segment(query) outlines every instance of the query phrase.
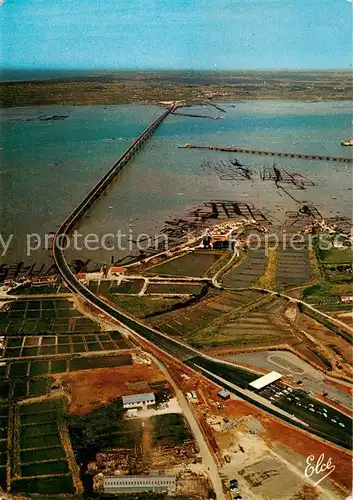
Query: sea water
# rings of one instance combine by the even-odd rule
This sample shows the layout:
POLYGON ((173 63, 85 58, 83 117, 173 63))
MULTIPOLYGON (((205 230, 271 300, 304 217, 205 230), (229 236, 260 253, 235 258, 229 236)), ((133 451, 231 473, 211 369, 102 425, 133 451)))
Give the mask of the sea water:
MULTIPOLYGON (((97 233, 100 237, 106 233, 133 233, 134 237, 141 233, 158 234, 167 219, 181 217, 191 208, 212 199, 224 199, 251 203, 273 221, 282 224, 287 210, 297 210, 303 204, 314 204, 324 217, 352 215, 352 164, 290 158, 280 158, 194 149, 182 149, 177 147, 186 143, 205 145, 243 146, 249 148, 343 156, 350 156, 350 150, 340 145, 340 140, 351 138, 351 102, 336 102, 248 101, 218 103, 226 112, 221 112, 214 108, 197 106, 179 111, 223 117, 219 120, 203 119, 171 115, 167 118, 76 228, 82 234, 97 233), (263 165, 272 165, 273 161, 287 170, 307 176, 315 185, 305 190, 289 188, 292 198, 276 188, 274 182, 261 182, 259 173, 263 165), (201 165, 204 159, 214 163, 236 157, 251 168, 253 175, 250 181, 230 181, 220 179, 215 172, 205 172, 201 165)), ((0 177, 1 198, 0 205, 0 231, 4 239, 13 234, 8 252, 1 258, 1 262, 51 262, 51 252, 45 249, 44 235, 53 231, 132 142, 163 110, 156 105, 112 105, 107 106, 64 106, 3 109, 0 117, 2 135, 0 177), (40 248, 28 256, 27 236, 36 233, 42 238, 40 248), (55 120, 45 120, 55 115, 68 117, 55 120)), ((103 250, 91 251, 83 249, 74 255, 97 262, 109 262, 131 252, 123 250, 111 252, 103 250)))

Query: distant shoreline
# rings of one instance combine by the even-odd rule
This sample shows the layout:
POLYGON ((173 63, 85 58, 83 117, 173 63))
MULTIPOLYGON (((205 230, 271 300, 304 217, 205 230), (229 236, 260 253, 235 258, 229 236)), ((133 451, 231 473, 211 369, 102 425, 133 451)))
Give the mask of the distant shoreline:
POLYGON ((1 99, 0 104, 1 108, 46 105, 102 105, 135 103, 140 104, 157 104, 161 101, 183 100, 188 104, 193 104, 216 101, 269 100, 316 101, 351 100, 353 93, 351 73, 343 71, 313 72, 220 72, 125 72, 70 76, 48 80, 6 81, 0 82, 1 99))

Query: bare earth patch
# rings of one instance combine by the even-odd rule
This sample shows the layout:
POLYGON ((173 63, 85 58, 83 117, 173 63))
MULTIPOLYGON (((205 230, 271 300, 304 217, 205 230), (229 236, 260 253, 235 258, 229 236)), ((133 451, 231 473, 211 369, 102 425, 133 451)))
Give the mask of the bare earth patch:
POLYGON ((125 366, 113 368, 104 368, 55 375, 56 381, 61 382, 65 390, 69 397, 69 412, 73 414, 82 415, 90 413, 95 408, 107 404, 112 400, 124 395, 137 393, 131 389, 131 383, 143 380, 150 382, 160 381, 166 378, 156 366, 136 365, 125 366))

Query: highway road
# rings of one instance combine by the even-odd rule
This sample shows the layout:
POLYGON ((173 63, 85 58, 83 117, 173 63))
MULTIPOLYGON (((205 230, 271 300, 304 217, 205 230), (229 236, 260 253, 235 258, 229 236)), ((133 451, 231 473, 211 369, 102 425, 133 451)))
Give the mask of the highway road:
MULTIPOLYGON (((229 389, 234 393, 234 382, 239 383, 234 377, 234 373, 229 370, 225 370, 224 366, 232 365, 226 362, 217 360, 198 351, 176 340, 171 338, 131 317, 107 303, 93 293, 78 280, 69 267, 61 243, 93 204, 141 146, 153 132, 175 108, 174 106, 166 111, 145 130, 109 170, 60 226, 54 238, 53 253, 59 272, 71 290, 93 305, 96 309, 129 328, 132 333, 136 333, 157 347, 184 362, 193 358, 198 357, 206 362, 214 364, 207 370, 216 374, 222 371, 222 378, 226 381, 230 376, 233 386, 229 389)), ((320 427, 310 426, 310 431, 335 443, 350 449, 351 424, 339 431, 340 437, 336 437, 334 433, 329 436, 326 430, 327 423, 323 421, 320 427), (340 438, 344 433, 345 439, 340 438)), ((308 428, 299 424, 296 419, 284 418, 282 412, 278 412, 275 405, 261 405, 256 398, 239 393, 238 395, 249 402, 297 427, 308 428)), ((303 407, 300 411, 300 419, 305 420, 306 416, 312 417, 310 410, 303 407)), ((242 374, 239 378, 248 378, 250 374, 254 380, 256 375, 241 369, 242 374)), ((294 404, 291 412, 295 415, 297 409, 294 404)), ((196 363, 192 365, 194 369, 200 370, 196 363)), ((274 291, 265 290, 270 293, 274 291)), ((212 376, 208 376, 212 381, 212 376)))

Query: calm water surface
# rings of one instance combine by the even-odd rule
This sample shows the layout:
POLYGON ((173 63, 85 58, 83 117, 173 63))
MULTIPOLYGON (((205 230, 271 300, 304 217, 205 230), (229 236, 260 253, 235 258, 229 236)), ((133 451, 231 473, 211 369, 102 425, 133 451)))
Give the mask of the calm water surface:
MULTIPOLYGON (((298 204, 275 188, 273 183, 260 181, 258 170, 264 164, 272 165, 273 158, 199 150, 178 149, 183 143, 236 145, 252 148, 349 156, 349 149, 340 146, 340 140, 352 137, 351 120, 351 103, 343 102, 320 103, 254 101, 237 103, 221 103, 226 111, 222 120, 204 120, 171 115, 161 126, 81 223, 78 229, 83 233, 95 232, 101 235, 108 232, 158 233, 167 218, 183 215, 188 208, 213 199, 228 199, 251 202, 275 221, 282 221, 286 210, 297 210, 298 204), (254 171, 253 180, 243 182, 223 181, 201 169, 201 162, 206 159, 214 162, 236 157, 243 163, 250 165, 254 171)), ((130 144, 162 111, 159 107, 147 105, 16 108, 2 110, 0 121, 2 134, 0 177, 1 196, 0 207, 1 235, 14 234, 9 253, 1 260, 7 263, 22 260, 31 261, 50 261, 49 253, 40 248, 32 257, 26 256, 26 234, 37 233, 42 236, 54 230, 100 177, 130 144), (69 115, 65 120, 47 121, 39 120, 54 115, 69 115)), ((304 190, 291 189, 291 193, 299 202, 314 203, 325 217, 336 215, 352 216, 352 168, 350 164, 283 158, 276 158, 276 163, 292 171, 305 174, 316 183, 314 187, 304 190)), ((79 253, 95 261, 110 261, 111 252, 98 251, 79 253)), ((216 109, 195 108, 189 111, 220 115, 216 109)), ((125 252, 114 252, 115 259, 125 252)))

